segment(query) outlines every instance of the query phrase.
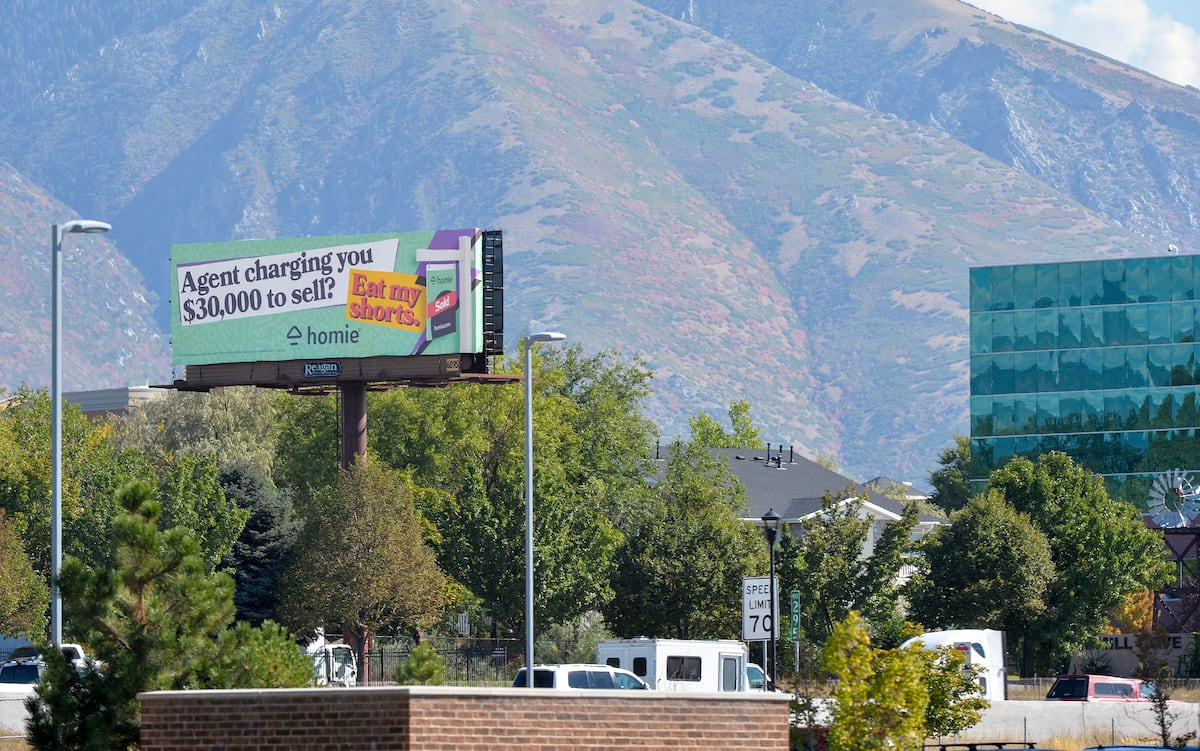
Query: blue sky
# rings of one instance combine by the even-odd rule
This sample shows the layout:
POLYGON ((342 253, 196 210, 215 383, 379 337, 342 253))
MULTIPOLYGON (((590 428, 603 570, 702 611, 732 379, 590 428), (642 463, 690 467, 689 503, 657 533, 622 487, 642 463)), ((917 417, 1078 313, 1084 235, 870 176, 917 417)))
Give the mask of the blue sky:
POLYGON ((1033 27, 1147 71, 1172 82, 1200 87, 1200 0, 970 0, 970 4, 996 14, 1008 20, 1033 27))

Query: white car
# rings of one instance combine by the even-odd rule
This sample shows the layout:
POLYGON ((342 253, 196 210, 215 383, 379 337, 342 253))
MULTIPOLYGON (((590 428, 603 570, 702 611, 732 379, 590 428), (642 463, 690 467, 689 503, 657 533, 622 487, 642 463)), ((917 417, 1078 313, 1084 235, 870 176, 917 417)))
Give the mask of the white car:
POLYGON ((774 687, 772 683, 762 667, 754 663, 747 663, 747 668, 748 690, 753 691, 774 691, 774 687))
POLYGON ((0 696, 27 696, 32 695, 45 665, 37 655, 6 661, 0 665, 0 696))
MULTIPOLYGON (((648 690, 646 683, 630 671, 601 664, 559 664, 534 666, 534 688, 573 689, 621 689, 648 690)), ((515 677, 512 686, 520 688, 526 687, 526 668, 521 668, 515 677)))
MULTIPOLYGON (((40 680, 46 665, 37 647, 23 646, 13 651, 5 662, 0 663, 0 694, 32 694, 35 686, 40 680)), ((87 668, 87 661, 81 646, 74 644, 61 644, 61 650, 78 672, 87 668)))

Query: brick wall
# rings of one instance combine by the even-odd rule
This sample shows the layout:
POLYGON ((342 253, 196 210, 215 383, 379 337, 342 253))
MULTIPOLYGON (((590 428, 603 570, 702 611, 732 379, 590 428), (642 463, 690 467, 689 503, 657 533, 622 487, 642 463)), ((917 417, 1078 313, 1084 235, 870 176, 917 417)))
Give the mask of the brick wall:
POLYGON ((542 751, 602 749, 738 751, 788 751, 788 696, 783 694, 691 694, 631 691, 558 691, 531 689, 438 687, 381 688, 150 692, 139 696, 142 714, 141 748, 145 751, 212 749, 256 751, 268 749, 442 751, 503 750, 542 751))

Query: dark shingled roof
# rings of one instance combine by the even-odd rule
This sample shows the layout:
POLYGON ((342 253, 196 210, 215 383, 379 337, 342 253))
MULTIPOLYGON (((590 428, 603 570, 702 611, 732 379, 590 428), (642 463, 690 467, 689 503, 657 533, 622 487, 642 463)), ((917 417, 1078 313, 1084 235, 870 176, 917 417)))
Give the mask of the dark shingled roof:
MULTIPOLYGON (((882 495, 867 485, 859 483, 787 449, 740 449, 723 448, 709 450, 715 455, 722 458, 731 471, 745 485, 748 501, 744 519, 756 522, 771 508, 786 522, 797 522, 820 511, 825 494, 837 495, 848 488, 854 488, 854 495, 864 498, 866 505, 875 507, 880 512, 872 515, 899 518, 903 509, 903 503, 882 495)), ((940 520, 921 513, 920 520, 923 525, 938 524, 940 520)), ((664 469, 669 452, 663 450, 657 460, 660 472, 664 469)))

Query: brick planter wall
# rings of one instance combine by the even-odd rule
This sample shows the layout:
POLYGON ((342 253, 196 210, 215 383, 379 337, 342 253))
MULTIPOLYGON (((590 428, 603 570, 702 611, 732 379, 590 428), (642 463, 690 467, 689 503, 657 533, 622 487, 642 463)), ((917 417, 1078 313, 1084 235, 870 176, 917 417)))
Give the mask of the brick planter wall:
POLYGON ((788 696, 784 694, 688 694, 648 691, 556 691, 535 689, 436 687, 383 688, 149 692, 139 696, 142 714, 141 748, 145 751, 212 749, 256 751, 271 749, 339 750, 457 751, 521 749, 525 751, 624 749, 650 751, 673 749, 701 749, 708 751, 788 751, 788 696))

